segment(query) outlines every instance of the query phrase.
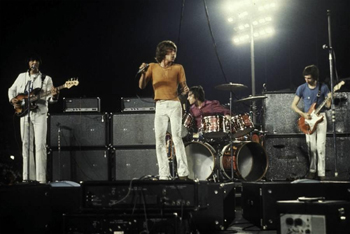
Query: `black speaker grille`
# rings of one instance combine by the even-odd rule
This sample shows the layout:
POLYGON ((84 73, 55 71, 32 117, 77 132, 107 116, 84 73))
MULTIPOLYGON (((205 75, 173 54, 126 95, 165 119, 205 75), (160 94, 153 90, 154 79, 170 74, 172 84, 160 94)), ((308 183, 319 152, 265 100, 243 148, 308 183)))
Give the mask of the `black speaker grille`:
POLYGON ((108 119, 106 115, 102 114, 62 114, 58 115, 50 115, 50 140, 49 138, 50 147, 58 147, 59 142, 61 147, 105 147, 108 143, 107 134, 107 125, 108 119))

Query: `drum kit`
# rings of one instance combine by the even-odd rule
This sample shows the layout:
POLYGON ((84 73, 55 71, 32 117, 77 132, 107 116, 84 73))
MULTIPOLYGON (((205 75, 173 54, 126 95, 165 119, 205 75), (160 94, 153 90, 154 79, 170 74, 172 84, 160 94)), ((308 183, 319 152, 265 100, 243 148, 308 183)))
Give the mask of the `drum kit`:
MULTIPOLYGON (((263 131, 256 130, 252 118, 252 110, 251 113, 246 113, 235 115, 227 116, 215 114, 202 117, 201 129, 197 130, 199 134, 193 134, 194 117, 189 113, 185 113, 183 117, 183 123, 182 136, 185 142, 185 149, 187 157, 189 172, 189 178, 195 180, 204 180, 217 182, 242 180, 251 181, 258 181, 264 177, 268 168, 268 160, 263 144, 265 135, 263 131)), ((230 83, 216 86, 215 88, 219 90, 230 91, 230 113, 232 113, 232 92, 246 88, 244 84, 230 83)), ((172 170, 172 174, 175 178, 175 161, 173 156, 176 156, 176 151, 169 149, 168 155, 172 170)), ((249 97, 237 100, 234 102, 247 102, 261 100, 267 96, 249 96, 249 97)), ((172 140, 168 137, 167 142, 172 140)))

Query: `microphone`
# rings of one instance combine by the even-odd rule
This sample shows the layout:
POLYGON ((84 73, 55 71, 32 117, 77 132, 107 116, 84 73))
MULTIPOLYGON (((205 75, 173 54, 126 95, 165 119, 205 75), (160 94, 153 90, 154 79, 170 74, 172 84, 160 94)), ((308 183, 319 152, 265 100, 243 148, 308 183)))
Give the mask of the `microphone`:
POLYGON ((325 44, 322 46, 322 49, 331 49, 331 47, 330 47, 325 44))
POLYGON ((136 73, 138 74, 142 72, 148 68, 149 66, 149 64, 146 64, 143 68, 139 69, 140 70, 136 73))
POLYGON ((266 83, 264 83, 263 86, 263 92, 267 92, 266 83))
POLYGON ((32 71, 33 70, 37 69, 36 68, 34 64, 31 66, 32 71))

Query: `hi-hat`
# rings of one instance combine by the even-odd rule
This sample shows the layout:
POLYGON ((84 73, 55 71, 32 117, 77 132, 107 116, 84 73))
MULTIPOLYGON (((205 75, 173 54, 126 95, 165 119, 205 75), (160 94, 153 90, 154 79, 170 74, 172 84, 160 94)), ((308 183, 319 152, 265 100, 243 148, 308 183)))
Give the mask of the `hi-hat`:
POLYGON ((246 88, 248 87, 242 84, 234 83, 229 82, 231 83, 226 84, 222 84, 215 87, 215 89, 222 90, 233 91, 244 88, 246 88))
POLYGON ((254 101, 264 99, 268 97, 266 96, 249 96, 249 97, 233 101, 236 102, 250 101, 254 101))

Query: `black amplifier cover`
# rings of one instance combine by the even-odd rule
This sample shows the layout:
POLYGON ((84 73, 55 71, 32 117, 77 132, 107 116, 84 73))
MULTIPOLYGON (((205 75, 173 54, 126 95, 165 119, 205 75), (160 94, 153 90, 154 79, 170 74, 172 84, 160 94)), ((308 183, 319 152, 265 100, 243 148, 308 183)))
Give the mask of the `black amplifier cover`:
POLYGON ((155 103, 153 99, 154 98, 148 98, 130 97, 122 97, 121 100, 121 108, 123 112, 143 111, 155 111, 155 103))
POLYGON ((66 97, 63 98, 64 102, 64 112, 100 112, 101 110, 101 106, 100 99, 99 97, 91 98, 64 98, 66 97))

